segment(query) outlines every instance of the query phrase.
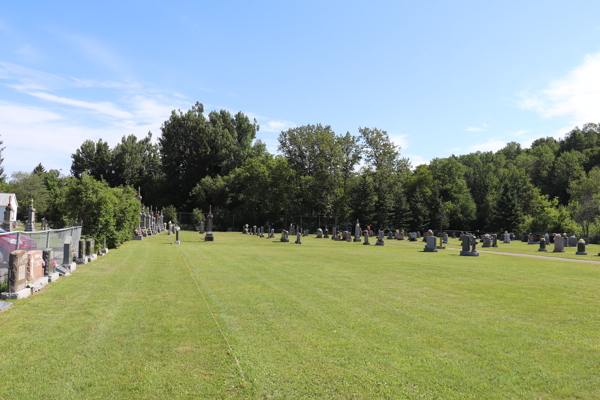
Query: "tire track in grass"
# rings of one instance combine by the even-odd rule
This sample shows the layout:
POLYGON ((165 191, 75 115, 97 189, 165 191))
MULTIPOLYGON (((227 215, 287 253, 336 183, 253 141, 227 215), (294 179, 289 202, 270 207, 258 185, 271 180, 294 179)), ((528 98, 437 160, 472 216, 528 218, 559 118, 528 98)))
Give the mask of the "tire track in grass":
POLYGON ((240 374, 241 382, 241 386, 244 386, 245 380, 244 372, 242 368, 239 360, 229 342, 221 327, 216 318, 216 313, 214 313, 209 304, 197 281, 192 272, 192 270, 188 264, 186 259, 182 252, 177 248, 178 253, 184 262, 185 265, 188 270, 188 274, 192 279, 196 287, 197 291, 201 296, 212 318, 227 346, 230 353, 234 358, 240 374))

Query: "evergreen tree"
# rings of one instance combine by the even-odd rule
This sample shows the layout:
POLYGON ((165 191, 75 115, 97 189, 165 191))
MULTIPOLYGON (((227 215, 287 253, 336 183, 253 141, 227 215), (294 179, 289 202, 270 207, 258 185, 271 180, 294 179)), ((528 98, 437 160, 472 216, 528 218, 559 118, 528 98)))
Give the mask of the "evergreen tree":
POLYGON ((40 173, 45 173, 46 171, 42 164, 43 163, 39 163, 34 169, 32 172, 33 174, 40 173))
POLYGON ((523 213, 517 195, 506 182, 503 186, 501 194, 498 198, 496 203, 495 224, 498 229, 503 232, 506 231, 513 231, 523 222, 523 213))

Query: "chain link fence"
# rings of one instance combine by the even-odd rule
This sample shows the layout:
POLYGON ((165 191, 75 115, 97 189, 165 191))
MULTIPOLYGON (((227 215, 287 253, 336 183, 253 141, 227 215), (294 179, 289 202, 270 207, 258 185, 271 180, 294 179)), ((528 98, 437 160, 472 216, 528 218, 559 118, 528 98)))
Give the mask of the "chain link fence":
POLYGON ((63 264, 64 242, 66 237, 71 235, 71 247, 73 254, 77 254, 82 230, 81 226, 74 227, 59 229, 52 229, 44 231, 35 231, 31 232, 17 231, 0 233, 0 283, 6 282, 8 275, 8 264, 10 251, 19 250, 43 250, 51 247, 54 251, 54 258, 58 264, 63 264))

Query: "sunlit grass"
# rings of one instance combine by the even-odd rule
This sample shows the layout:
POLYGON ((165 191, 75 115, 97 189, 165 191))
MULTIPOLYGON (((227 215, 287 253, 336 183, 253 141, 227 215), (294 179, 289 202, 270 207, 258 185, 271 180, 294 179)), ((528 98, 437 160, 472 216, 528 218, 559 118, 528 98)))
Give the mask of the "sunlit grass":
POLYGON ((301 245, 234 233, 215 233, 215 242, 204 242, 200 234, 182 231, 182 245, 173 245, 174 237, 163 234, 127 244, 94 263, 86 265, 34 297, 14 303, 13 309, 0 315, 3 334, 0 343, 4 358, 0 398, 392 398, 600 398, 600 265, 534 259, 482 253, 480 257, 459 257, 455 250, 423 253, 421 248, 387 240, 384 247, 306 237, 301 245))

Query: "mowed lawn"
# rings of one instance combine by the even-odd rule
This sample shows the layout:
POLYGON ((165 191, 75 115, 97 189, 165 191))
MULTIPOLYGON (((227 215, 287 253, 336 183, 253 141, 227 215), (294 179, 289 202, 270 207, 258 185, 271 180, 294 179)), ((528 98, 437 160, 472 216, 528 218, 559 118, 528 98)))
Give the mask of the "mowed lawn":
POLYGON ((465 258, 450 250, 423 254, 422 248, 389 241, 382 247, 307 237, 301 245, 274 240, 235 233, 215 233, 215 242, 207 242, 196 232, 182 232, 182 244, 173 246, 174 236, 163 234, 123 245, 29 299, 13 302, 13 309, 0 313, 2 368, 1 399, 67 398, 160 398, 343 399, 390 398, 498 399, 503 398, 600 398, 600 265, 489 254, 465 258))

